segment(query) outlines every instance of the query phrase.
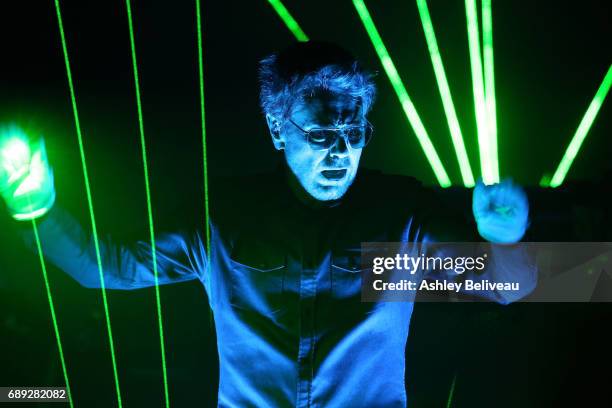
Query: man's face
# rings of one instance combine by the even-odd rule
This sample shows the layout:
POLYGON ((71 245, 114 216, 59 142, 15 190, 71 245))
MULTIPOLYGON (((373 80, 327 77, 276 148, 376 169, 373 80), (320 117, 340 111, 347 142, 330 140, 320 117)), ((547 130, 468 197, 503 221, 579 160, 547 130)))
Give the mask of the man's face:
POLYGON ((284 148, 286 162, 306 192, 316 199, 322 201, 339 199, 344 195, 354 180, 356 175, 362 150, 351 147, 343 137, 338 137, 335 142, 328 150, 315 150, 309 145, 306 135, 296 125, 306 131, 316 128, 339 128, 366 124, 366 119, 359 100, 346 95, 327 92, 319 92, 296 103, 289 118, 282 123, 275 144, 277 148, 284 148))

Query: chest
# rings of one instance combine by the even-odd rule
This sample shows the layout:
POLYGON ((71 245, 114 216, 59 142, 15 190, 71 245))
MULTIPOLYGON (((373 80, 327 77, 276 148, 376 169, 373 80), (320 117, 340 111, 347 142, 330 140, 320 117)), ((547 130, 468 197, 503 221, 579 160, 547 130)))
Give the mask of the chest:
POLYGON ((241 228, 239 234, 221 240, 222 246, 216 257, 217 270, 220 274, 220 294, 235 313, 249 320, 261 319, 287 325, 297 324, 302 309, 311 309, 322 327, 328 322, 352 324, 376 310, 374 304, 361 302, 361 281, 365 271, 361 261, 361 242, 395 242, 410 234, 412 219, 409 214, 398 214, 394 217, 384 214, 349 214, 342 216, 308 220, 291 218, 287 219, 260 217, 255 228, 241 228))

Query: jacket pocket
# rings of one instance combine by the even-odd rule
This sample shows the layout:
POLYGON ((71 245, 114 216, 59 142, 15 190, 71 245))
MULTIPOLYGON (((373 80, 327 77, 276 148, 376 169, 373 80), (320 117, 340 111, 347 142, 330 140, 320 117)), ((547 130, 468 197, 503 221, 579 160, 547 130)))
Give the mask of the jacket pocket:
POLYGON ((234 259, 230 259, 231 267, 231 276, 230 303, 235 307, 243 310, 252 312, 271 317, 275 317, 285 309, 285 292, 284 288, 286 271, 286 260, 282 257, 271 260, 247 264, 234 259))
POLYGON ((332 254, 331 267, 331 295, 335 302, 339 304, 343 310, 350 311, 350 316, 346 315, 348 320, 353 320, 355 317, 370 314, 376 310, 378 306, 376 302, 368 302, 362 301, 362 283, 368 279, 364 279, 371 273, 372 268, 364 268, 361 264, 361 259, 360 254, 353 251, 343 251, 332 254))
POLYGON ((334 298, 349 298, 356 297, 360 298, 361 294, 361 290, 362 274, 365 270, 361 268, 360 261, 360 257, 346 254, 336 254, 332 256, 331 275, 331 284, 332 294, 334 298))

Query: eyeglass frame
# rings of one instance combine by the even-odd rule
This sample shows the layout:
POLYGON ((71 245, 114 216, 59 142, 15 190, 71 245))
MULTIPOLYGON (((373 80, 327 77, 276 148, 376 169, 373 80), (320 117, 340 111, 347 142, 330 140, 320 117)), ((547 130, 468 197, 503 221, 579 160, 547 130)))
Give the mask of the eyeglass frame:
POLYGON ((354 149, 362 149, 366 147, 373 137, 374 129, 373 125, 365 118, 366 124, 360 125, 352 125, 341 128, 314 128, 307 130, 304 129, 296 123, 290 118, 286 118, 290 122, 305 135, 308 143, 309 147, 314 150, 330 150, 337 142, 337 138, 340 136, 336 136, 336 140, 330 146, 326 148, 318 149, 313 148, 312 142, 310 140, 310 133, 315 130, 325 130, 334 131, 338 135, 339 133, 345 141, 346 145, 354 149), (346 133, 341 131, 346 129, 363 128, 361 127, 370 128, 370 137, 366 139, 363 146, 359 148, 354 148, 351 144, 346 133))

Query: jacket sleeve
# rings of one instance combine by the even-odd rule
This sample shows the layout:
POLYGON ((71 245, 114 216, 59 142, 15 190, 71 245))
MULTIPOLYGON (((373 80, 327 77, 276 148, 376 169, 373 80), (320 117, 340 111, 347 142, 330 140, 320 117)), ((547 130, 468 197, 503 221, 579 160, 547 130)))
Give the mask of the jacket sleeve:
MULTIPOLYGON (((101 288, 101 282, 95 241, 92 233, 86 232, 78 222, 66 211, 56 205, 51 211, 37 222, 37 227, 44 257, 53 264, 71 276, 83 286, 89 288, 101 288)), ((143 288, 155 285, 155 280, 150 242, 139 241, 129 244, 116 243, 111 236, 99 236, 100 261, 105 287, 109 289, 121 289, 126 290, 143 288)), ((156 238, 156 250, 158 281, 159 285, 200 279, 208 290, 207 281, 203 278, 206 267, 206 249, 200 233, 188 233, 180 232, 159 234, 156 238)), ((35 237, 32 229, 24 226, 20 233, 26 244, 31 250, 36 251, 35 237)))

